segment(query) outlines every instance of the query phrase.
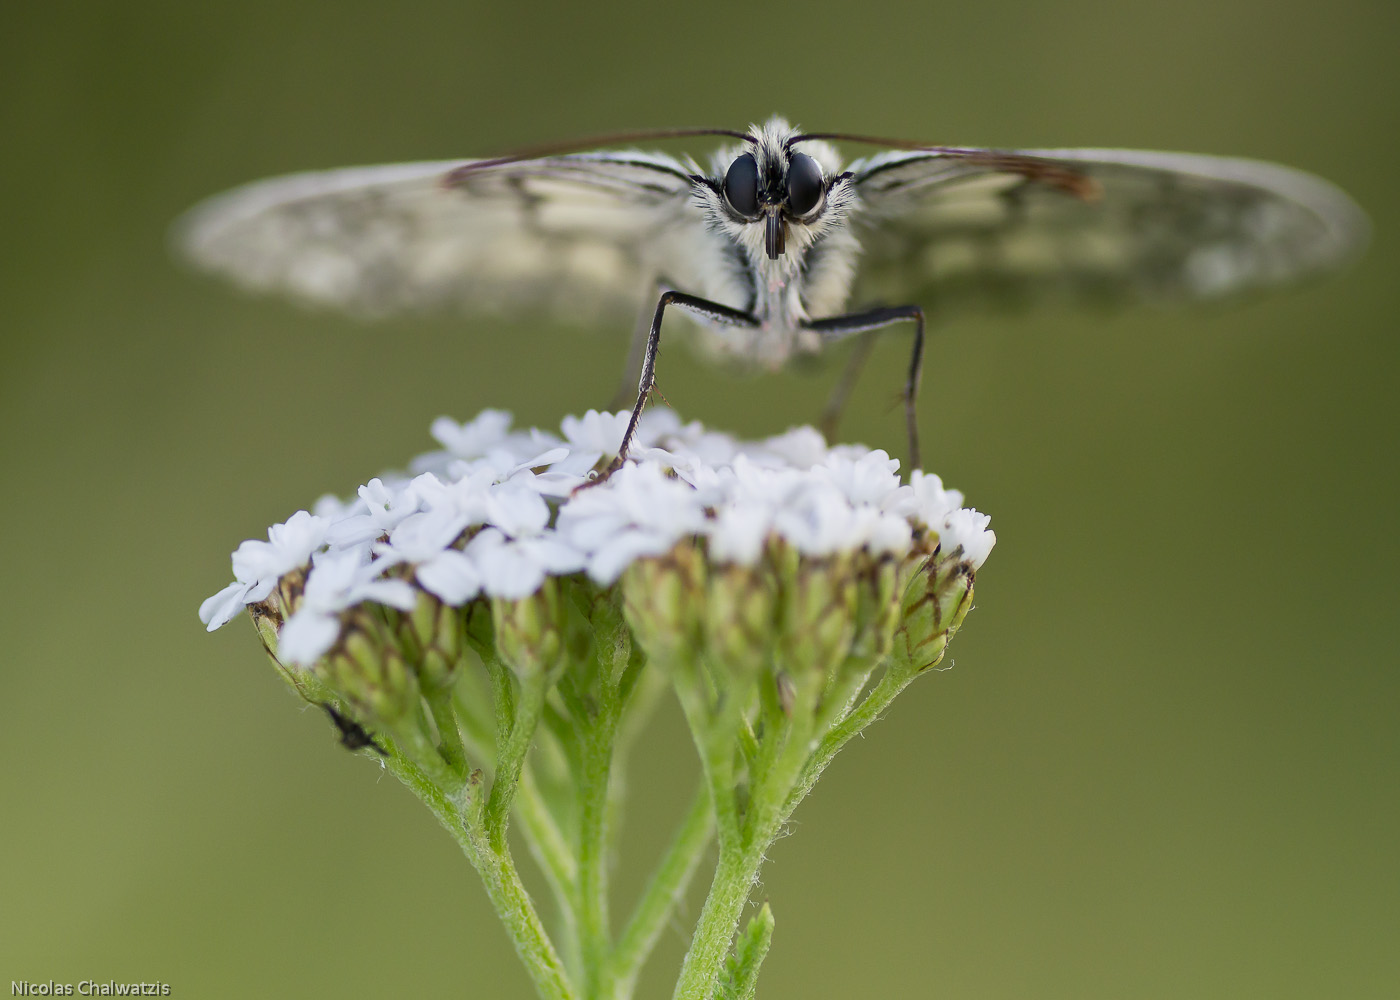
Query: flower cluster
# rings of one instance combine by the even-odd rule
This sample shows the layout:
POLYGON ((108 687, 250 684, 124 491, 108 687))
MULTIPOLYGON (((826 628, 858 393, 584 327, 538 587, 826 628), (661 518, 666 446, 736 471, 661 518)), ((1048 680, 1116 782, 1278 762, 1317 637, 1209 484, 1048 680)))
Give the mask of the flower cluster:
POLYGON ((442 449, 419 457, 410 465, 415 474, 372 479, 348 502, 331 497, 269 529, 267 541, 247 540, 232 555, 235 582, 202 603, 199 616, 212 632, 247 606, 262 603, 289 577, 296 583, 279 639, 279 658, 290 664, 312 665, 337 643, 344 613, 366 601, 409 612, 422 591, 456 608, 480 595, 517 600, 537 592, 547 577, 584 572, 600 585, 610 585, 636 560, 664 555, 685 539, 702 540, 711 563, 752 566, 776 539, 803 556, 819 558, 860 552, 901 557, 928 541, 976 569, 996 541, 986 515, 962 507, 962 493, 944 488, 938 476, 914 471, 908 484, 900 483, 897 459, 855 446, 828 447, 818 431, 807 427, 749 444, 656 409, 644 415, 630 460, 602 483, 591 482, 620 446, 629 414, 590 412, 563 420, 561 436, 539 431, 512 431, 509 414, 489 409, 465 425, 442 417, 431 428, 442 449))
POLYGON ((996 539, 985 515, 962 507, 962 493, 944 488, 938 476, 914 471, 908 484, 900 483, 897 459, 856 446, 829 447, 818 432, 806 426, 760 442, 746 443, 678 419, 668 410, 652 410, 642 419, 631 460, 600 484, 591 483, 620 446, 628 415, 592 412, 563 420, 561 436, 536 430, 512 432, 509 414, 489 409, 465 425, 442 417, 431 428, 442 449, 417 458, 410 475, 373 478, 348 502, 331 497, 269 529, 267 541, 247 540, 232 555, 235 582, 202 603, 199 617, 212 632, 247 606, 266 601, 285 578, 296 577, 294 607, 280 630, 279 657, 290 664, 312 665, 337 642, 344 613, 367 601, 409 612, 421 590, 456 608, 480 595, 517 600, 537 592, 547 577, 584 572, 600 585, 612 584, 636 560, 664 555, 684 539, 703 539, 711 563, 752 566, 773 540, 781 540, 802 556, 820 558, 856 552, 904 557, 917 542, 930 540, 975 569, 983 563, 996 539))

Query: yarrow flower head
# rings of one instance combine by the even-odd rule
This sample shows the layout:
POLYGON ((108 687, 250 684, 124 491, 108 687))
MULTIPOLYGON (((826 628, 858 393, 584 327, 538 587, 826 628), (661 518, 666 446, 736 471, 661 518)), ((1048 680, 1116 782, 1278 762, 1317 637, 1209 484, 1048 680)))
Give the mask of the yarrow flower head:
POLYGON ((970 572, 982 566, 996 540, 985 515, 961 508, 962 493, 944 488, 939 477, 916 470, 907 485, 898 478, 898 462, 883 452, 848 445, 832 448, 810 427, 762 441, 745 443, 695 424, 683 425, 668 411, 652 411, 642 420, 635 457, 600 485, 592 482, 620 446, 628 415, 592 412, 563 420, 562 436, 538 430, 511 432, 509 414, 491 409, 464 425, 441 417, 431 429, 444 448, 410 462, 419 475, 370 479, 348 503, 329 498, 269 529, 267 542, 247 540, 233 553, 234 582, 203 603, 199 616, 211 631, 227 623, 243 606, 276 604, 262 609, 280 619, 281 659, 308 668, 334 647, 353 611, 365 603, 401 611, 412 607, 419 592, 456 609, 483 597, 521 599, 536 593, 548 577, 584 573, 600 586, 613 585, 634 562, 662 558, 681 545, 698 546, 713 564, 754 567, 776 548, 790 549, 801 558, 923 559, 937 552, 957 556, 970 572), (273 590, 289 582, 280 604, 273 590))
POLYGON ((203 603, 199 617, 212 632, 247 608, 276 667, 302 696, 328 708, 349 748, 374 750, 436 813, 482 874, 543 997, 631 997, 640 965, 659 936, 714 830, 721 840, 722 865, 681 974, 677 996, 714 996, 725 974, 724 996, 746 996, 772 930, 772 913, 763 907, 732 958, 725 957, 765 851, 835 753, 883 712, 903 687, 937 663, 971 605, 975 577, 996 542, 986 515, 964 507, 962 494, 921 470, 902 482, 898 462, 882 451, 828 443, 811 427, 748 443, 658 410, 644 415, 626 461, 610 473, 629 415, 592 412, 564 420, 559 432, 512 429, 509 415, 490 409, 464 425, 442 417, 431 428, 441 448, 411 461, 408 473, 372 478, 347 499, 326 497, 233 552, 233 582, 203 603), (629 929, 626 949, 583 936, 600 923, 597 897, 575 887, 605 884, 597 870, 621 765, 613 753, 623 720, 654 702, 633 693, 671 684, 701 753, 704 789, 629 929), (505 825, 515 812, 554 888, 568 947, 556 950, 515 875, 505 825), (550 734, 551 755, 531 753, 537 731, 550 734), (582 969, 567 969, 559 954, 584 956, 582 969), (613 979, 603 994, 600 969, 613 979))

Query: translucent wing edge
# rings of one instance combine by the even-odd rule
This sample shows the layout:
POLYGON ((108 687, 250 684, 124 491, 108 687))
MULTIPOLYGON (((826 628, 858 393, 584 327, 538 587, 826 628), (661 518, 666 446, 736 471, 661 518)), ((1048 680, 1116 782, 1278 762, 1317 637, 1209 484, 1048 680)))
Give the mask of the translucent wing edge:
POLYGON ((200 267, 218 269, 218 256, 209 248, 230 228, 275 208, 318 196, 439 178, 473 160, 443 160, 344 168, 288 174, 249 183, 211 197, 197 204, 177 219, 170 229, 170 243, 175 255, 200 267))
POLYGON ((1312 173, 1276 163, 1246 158, 1126 149, 1046 149, 1016 151, 1025 155, 1053 160, 1096 164, 1144 167, 1251 186, 1277 195, 1308 210, 1322 222, 1331 239, 1330 247, 1319 247, 1314 262, 1319 266, 1343 266, 1360 256, 1370 242, 1371 224, 1364 210, 1340 187, 1312 173))
MULTIPOLYGON (((1312 213, 1323 225, 1329 240, 1312 248, 1311 267, 1322 270, 1342 267, 1358 258, 1369 244, 1372 224, 1360 206, 1338 186, 1309 172, 1271 162, 1247 158, 1148 150, 1101 148, 1018 149, 945 147, 919 151, 887 150, 852 162, 848 167, 865 201, 879 200, 879 193, 861 190, 862 181, 899 166, 923 160, 943 168, 955 167, 964 155, 979 156, 1012 155, 1087 167, 1098 166, 1127 166, 1175 173, 1248 186, 1271 193, 1312 213)), ((949 173, 950 181, 962 175, 949 173)))

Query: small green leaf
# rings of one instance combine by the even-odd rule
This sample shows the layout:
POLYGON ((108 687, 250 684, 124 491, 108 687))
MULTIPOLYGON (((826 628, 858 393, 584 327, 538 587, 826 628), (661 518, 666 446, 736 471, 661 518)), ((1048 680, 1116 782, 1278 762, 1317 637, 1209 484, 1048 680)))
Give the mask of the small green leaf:
POLYGON ((726 977, 720 991, 720 997, 724 1000, 753 1000, 759 969, 770 947, 774 924, 774 919, 769 905, 765 902, 761 909, 752 919, 736 943, 734 951, 726 963, 726 977))

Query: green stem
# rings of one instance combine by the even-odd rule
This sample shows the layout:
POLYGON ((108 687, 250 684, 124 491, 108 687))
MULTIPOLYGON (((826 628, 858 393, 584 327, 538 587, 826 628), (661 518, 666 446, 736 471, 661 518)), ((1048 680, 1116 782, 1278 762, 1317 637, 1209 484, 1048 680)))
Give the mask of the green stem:
POLYGON ((391 736, 388 747, 391 759, 397 756, 409 761, 438 787, 452 794, 460 792, 466 779, 450 767, 438 748, 414 719, 408 719, 384 732, 378 730, 379 734, 391 736))
POLYGON ((619 687, 619 697, 622 703, 618 723, 608 793, 607 829, 609 837, 607 846, 610 857, 615 859, 623 818, 628 782, 629 765, 633 747, 653 715, 661 696, 667 685, 659 671, 642 669, 638 678, 619 687))
POLYGON ((458 774, 465 775, 467 770, 464 744, 453 704, 452 689, 448 687, 424 689, 424 696, 439 734, 441 756, 458 774))
MULTIPOLYGON (((786 745, 792 723, 790 717, 783 712, 778 691, 778 680, 776 672, 769 672, 759 683, 758 710, 761 726, 749 765, 749 782, 751 793, 767 786, 781 749, 786 745)), ((753 815, 753 800, 751 796, 749 816, 753 815)))
POLYGON ((720 977, 725 967, 733 938, 751 888, 763 859, 763 849, 726 849, 722 846, 711 889, 703 908, 673 995, 673 1000, 711 1000, 720 977))
POLYGON ((524 680, 509 734, 503 745, 498 742, 496 767, 484 816, 485 826, 493 844, 499 849, 505 844, 510 808, 514 799, 526 755, 538 724, 545 697, 546 679, 542 675, 524 680))
POLYGON ((614 741, 617 728, 617 709, 615 696, 604 694, 596 717, 586 723, 579 787, 578 901, 577 910, 585 976, 586 995, 590 997, 609 997, 608 971, 611 946, 608 906, 608 790, 614 741))
POLYGON ((449 797, 424 771, 396 752, 392 752, 387 765, 429 808, 457 842, 481 877, 489 898, 500 917, 542 1000, 579 1000, 577 995, 520 879, 507 848, 493 846, 483 829, 471 827, 465 819, 465 803, 449 797))
POLYGON ((618 941, 612 960, 613 979, 619 985, 618 996, 631 996, 638 975, 683 896, 712 839, 714 828, 709 789, 702 782, 672 842, 646 887, 618 941))
POLYGON ((673 670, 676 690, 700 757, 703 771, 708 785, 721 848, 737 849, 739 845, 740 825, 735 789, 733 737, 740 718, 735 694, 731 692, 721 702, 721 710, 716 714, 711 712, 705 692, 705 683, 697 664, 677 664, 673 670))
POLYGON ((744 824, 745 844, 764 851, 777 834, 789 811, 785 808, 789 795, 812 751, 811 743, 814 735, 816 691, 813 686, 797 689, 791 716, 775 731, 764 736, 765 745, 770 741, 776 749, 770 764, 760 778, 753 780, 750 792, 750 808, 744 824))
POLYGON ((577 876, 577 865, 573 852, 544 800, 533 774, 533 767, 527 765, 522 772, 519 788, 515 798, 514 810, 523 829, 526 846, 549 887, 554 900, 566 962, 571 971, 581 980, 582 961, 581 944, 573 898, 574 887, 577 876))
POLYGON ((917 672, 903 665, 890 664, 876 686, 855 709, 830 728, 808 760, 790 791, 782 811, 782 821, 786 819, 809 792, 834 757, 846 743, 879 717, 894 699, 917 676, 917 672))
POLYGON ((851 712, 858 703, 860 695, 878 664, 873 662, 867 664, 855 663, 848 660, 837 673, 832 682, 823 693, 817 712, 815 732, 824 735, 851 712))
POLYGON ((572 852, 562 832, 545 803, 531 769, 527 767, 523 770, 515 801, 515 807, 533 851, 546 877, 564 886, 571 886, 578 873, 572 852))
MULTIPOLYGON (((571 894, 576 872, 573 853, 546 801, 534 774, 534 754, 522 769, 513 804, 514 813, 523 828, 525 844, 549 887, 557 913, 560 932, 567 958, 576 958, 578 950, 576 925, 571 894)), ((482 712, 473 712, 458 699, 455 703, 457 716, 463 722, 465 751, 477 759, 491 761, 494 755, 492 724, 482 712)))
MULTIPOLYGON (((814 685, 798 687, 790 716, 777 709, 777 698, 764 698, 760 709, 766 718, 751 776, 750 802, 740 838, 726 845, 721 827, 721 857, 674 995, 674 1000, 710 1000, 721 977, 747 898, 771 842, 838 750, 877 716, 914 676, 912 671, 891 668, 866 698, 840 718, 866 681, 853 677, 837 686, 836 697, 827 701, 819 714, 816 702, 822 692, 814 685)), ((746 977, 741 989, 752 990, 752 976, 746 977)))
POLYGON ((486 651, 482 656, 490 678, 492 690, 492 699, 495 711, 496 741, 498 748, 507 740, 514 726, 515 714, 515 683, 511 669, 492 651, 486 651))
POLYGON ((493 706, 494 699, 478 677, 464 670, 453 690, 453 706, 464 742, 464 748, 473 758, 494 769, 494 748, 496 729, 493 706))

